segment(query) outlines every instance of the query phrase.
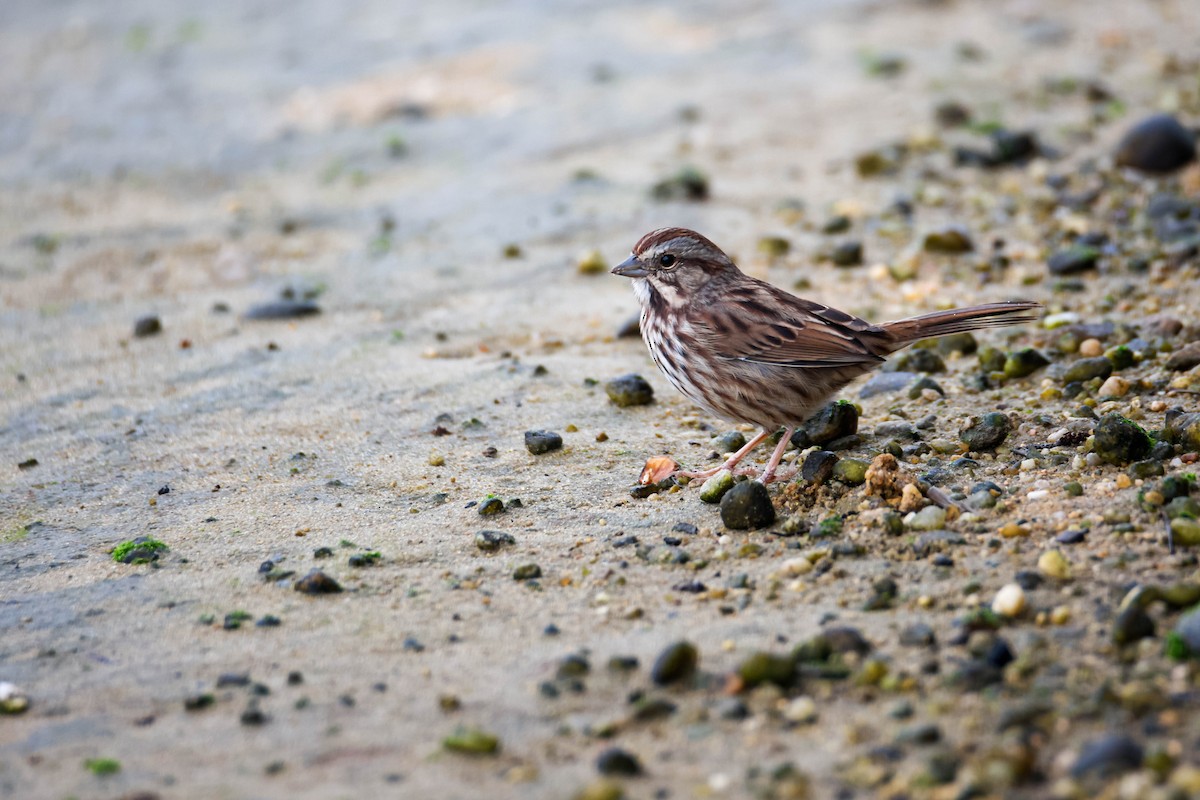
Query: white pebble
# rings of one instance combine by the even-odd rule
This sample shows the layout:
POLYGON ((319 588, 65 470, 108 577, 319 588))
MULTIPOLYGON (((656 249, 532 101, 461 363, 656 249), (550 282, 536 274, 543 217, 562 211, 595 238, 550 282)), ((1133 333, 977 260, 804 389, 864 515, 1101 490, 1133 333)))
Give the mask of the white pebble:
POLYGON ((1044 318, 1042 323, 1044 328, 1048 330, 1067 325, 1078 323, 1081 319, 1080 315, 1075 312, 1062 312, 1048 315, 1044 318))
POLYGON ((817 709, 815 701, 811 697, 804 695, 791 700, 783 710, 783 716, 789 721, 801 724, 813 723, 817 717, 817 709))
POLYGON ((1027 493, 1027 499, 1032 500, 1039 500, 1049 496, 1049 491, 1044 489, 1037 489, 1027 493))
POLYGON ((992 610, 999 615, 1012 618, 1020 615, 1026 609, 1026 599, 1024 590, 1018 585, 1014 583, 1003 586, 997 593, 992 604, 992 610))
POLYGON ((781 566, 781 570, 782 574, 788 577, 793 577, 805 574, 813 570, 813 564, 806 558, 801 557, 785 560, 781 566))
POLYGON ((708 786, 711 791, 715 793, 724 793, 731 787, 732 783, 730 776, 724 773, 715 773, 708 778, 708 786))
POLYGON ((1123 397, 1128 393, 1130 386, 1129 381, 1117 376, 1110 376, 1101 386, 1098 393, 1098 397, 1102 398, 1113 397, 1123 397))

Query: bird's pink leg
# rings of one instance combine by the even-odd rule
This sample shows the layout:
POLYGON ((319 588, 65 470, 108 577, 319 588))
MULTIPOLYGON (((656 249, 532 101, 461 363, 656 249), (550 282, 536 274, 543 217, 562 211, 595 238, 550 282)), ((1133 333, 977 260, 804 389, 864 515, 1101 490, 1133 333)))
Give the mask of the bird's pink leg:
POLYGON ((786 428, 784 433, 775 449, 765 470, 758 480, 765 485, 775 480, 775 472, 790 441, 795 428, 786 428))
POLYGON ((701 471, 695 472, 681 470, 674 473, 675 477, 686 477, 692 479, 706 479, 725 469, 733 471, 736 466, 746 455, 770 435, 767 430, 763 430, 732 455, 722 465, 701 471))

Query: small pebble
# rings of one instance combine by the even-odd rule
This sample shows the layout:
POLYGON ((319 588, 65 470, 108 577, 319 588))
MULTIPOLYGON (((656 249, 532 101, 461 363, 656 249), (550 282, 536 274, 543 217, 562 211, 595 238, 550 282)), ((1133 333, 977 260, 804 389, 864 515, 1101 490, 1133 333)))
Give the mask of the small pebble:
POLYGON ((601 775, 633 777, 642 774, 643 770, 639 759, 631 753, 620 748, 612 747, 601 752, 597 758, 596 763, 597 770, 601 775))
POLYGON ((859 486, 865 482, 867 471, 870 465, 865 460, 850 458, 837 460, 832 466, 832 477, 839 482, 853 486, 859 486))
POLYGON ((607 396, 612 403, 622 408, 653 403, 653 388, 643 377, 637 374, 628 374, 605 383, 605 388, 607 396))
POLYGON ((339 583, 320 570, 314 569, 304 577, 296 581, 294 587, 296 591, 307 594, 325 594, 338 593, 343 591, 339 583))
POLYGON ((775 510, 765 486, 757 481, 746 481, 734 485, 720 500, 720 513, 723 524, 728 528, 736 530, 757 529, 768 526, 775 521, 775 510))
POLYGON ((779 258, 787 255, 791 248, 791 244, 788 239, 778 236, 764 236, 759 239, 757 243, 757 250, 765 256, 772 259, 779 258))
POLYGON ((1200 342, 1193 342, 1174 352, 1167 360, 1165 365, 1167 369, 1174 371, 1188 371, 1200 365, 1200 342))
POLYGON ((859 391, 859 396, 862 400, 885 394, 892 394, 901 391, 917 379, 916 373, 908 372, 878 372, 867 381, 859 391))
POLYGON ((211 693, 198 693, 200 694, 190 695, 184 699, 184 709, 187 711, 196 711, 211 707, 215 704, 216 700, 215 696, 211 693))
POLYGON ((1007 415, 997 412, 990 412, 973 421, 960 431, 959 435, 961 440, 967 445, 971 452, 985 452, 994 450, 1002 444, 1011 432, 1013 426, 1007 415))
POLYGON ((782 715, 787 721, 797 724, 812 724, 818 719, 818 711, 816 703, 812 696, 802 695, 787 702, 782 711, 782 715))
POLYGON ((1005 617, 1014 618, 1020 616, 1026 607, 1026 598, 1024 590, 1016 583, 1004 585, 997 593, 990 608, 997 614, 1005 617))
POLYGON ((1048 259, 1047 264, 1048 270, 1052 275, 1061 276, 1073 275, 1092 270, 1096 268, 1101 252, 1098 248, 1083 245, 1072 245, 1066 249, 1055 253, 1048 259))
POLYGON ((580 258, 577 262, 577 270, 580 274, 589 275, 603 274, 609 271, 609 265, 599 250, 593 250, 580 258))
POLYGON ((930 531, 944 529, 947 515, 946 510, 934 505, 930 505, 905 517, 905 525, 911 530, 930 531))
POLYGON ((747 688, 770 683, 785 689, 789 687, 797 680, 795 659, 790 655, 778 655, 762 651, 755 651, 737 666, 737 674, 747 688))
POLYGON ((1102 461, 1115 465, 1123 465, 1145 458, 1152 450, 1152 442, 1149 436, 1139 425, 1114 412, 1104 416, 1096 427, 1094 433, 1093 451, 1102 461))
POLYGON ((1092 773, 1107 778, 1141 768, 1144 760, 1144 750, 1138 742, 1125 733, 1109 733, 1084 745, 1078 757, 1071 768, 1071 776, 1079 778, 1092 773))
POLYGON ((255 305, 249 308, 243 315, 243 319, 259 321, 297 319, 315 315, 320 313, 321 309, 316 303, 308 301, 280 300, 255 305))
POLYGON ((1154 637, 1156 633, 1156 627, 1154 621, 1140 605, 1130 604, 1119 611, 1113 622, 1112 638, 1114 643, 1118 645, 1128 645, 1146 638, 1154 637))
POLYGON ((625 796, 624 790, 620 783, 606 779, 601 779, 587 784, 571 796, 571 800, 624 800, 625 796))
POLYGON ((719 503, 727 492, 734 487, 734 479, 731 471, 723 469, 706 480, 700 488, 699 499, 703 502, 711 504, 719 503))
POLYGON ((1186 648, 1188 655, 1195 657, 1200 656, 1200 607, 1196 607, 1182 614, 1176 623, 1173 631, 1175 635, 1186 648))
POLYGON ((8 682, 0 682, 0 714, 16 715, 25 712, 30 705, 28 696, 15 684, 8 682))
POLYGON ((240 714, 240 721, 243 726, 260 726, 266 724, 269 720, 268 716, 258 705, 256 701, 252 700, 245 710, 240 714))
POLYGON ((1064 532, 1055 537, 1055 541, 1061 544, 1077 544, 1085 541, 1088 531, 1079 529, 1072 529, 1064 532))
POLYGON ((912 647, 933 647, 936 643, 936 637, 932 628, 927 624, 918 622, 908 625, 901 631, 899 639, 902 645, 912 647))
POLYGON ((656 659, 651 670, 650 676, 653 682, 659 685, 667 685, 689 679, 696 671, 699 660, 699 653, 696 646, 686 641, 679 641, 666 647, 656 659))
POLYGON ((476 548, 484 552, 495 552, 507 545, 514 545, 516 541, 512 534, 500 531, 483 530, 476 533, 474 541, 476 548))
POLYGON ((863 262, 863 246, 861 241, 849 240, 836 244, 830 254, 830 259, 835 266, 847 267, 860 266, 863 262))
POLYGON ((503 513, 506 509, 503 501, 497 497, 489 497, 478 503, 478 514, 482 516, 491 516, 503 513))
POLYGON ((826 405, 804 423, 803 427, 793 436, 792 442, 799 447, 807 447, 813 445, 823 445, 856 433, 858 429, 859 416, 857 407, 852 403, 843 400, 826 405))
POLYGON ((1053 548, 1042 553, 1037 562, 1037 566, 1040 573, 1052 579, 1062 581, 1069 580, 1071 576, 1070 566, 1062 552, 1053 548))
POLYGON ((472 755, 494 755, 500 751, 500 741, 497 736, 477 728, 461 726, 442 740, 444 749, 454 752, 472 755))
POLYGON ((1178 516, 1171 520, 1170 526, 1173 537, 1176 544, 1185 547, 1195 547, 1200 546, 1200 522, 1195 519, 1183 516, 1178 516))
POLYGON ((746 438, 742 432, 734 430, 723 433, 712 440, 713 448, 719 453, 732 453, 741 449, 746 443, 746 438))
POLYGON ((652 198, 659 201, 683 201, 700 202, 708 199, 710 190, 708 176, 694 166, 684 166, 671 176, 663 179, 653 185, 650 192, 652 198))
POLYGON ((1169 173, 1181 168, 1196 158, 1195 136, 1174 117, 1168 114, 1157 114, 1148 117, 1135 124, 1122 138, 1116 147, 1115 160, 1119 166, 1130 167, 1147 173, 1169 173))
POLYGON ((1081 358, 1066 368, 1062 375, 1061 379, 1064 384, 1088 382, 1094 378, 1106 379, 1113 371, 1113 364, 1109 359, 1102 356, 1088 358, 1081 358))
POLYGON ((830 451, 816 450, 806 456, 801 467, 801 476, 808 484, 821 485, 825 483, 832 477, 835 465, 838 461, 838 456, 830 451))
POLYGON ((526 449, 533 455, 540 455, 561 449, 563 444, 562 436, 554 432, 543 430, 532 430, 524 432, 524 441, 526 449))
POLYGON ((139 318, 135 321, 133 335, 138 338, 142 338, 152 336, 161 333, 163 328, 160 318, 154 315, 150 315, 139 318))
POLYGON ((1050 364, 1050 360, 1037 350, 1030 347, 1009 353, 1005 359, 1002 371, 1005 377, 1010 379, 1023 378, 1050 364))
POLYGON ((513 579, 518 581, 527 580, 532 580, 541 577, 542 571, 539 565, 534 562, 529 564, 521 565, 514 569, 513 574, 513 579))
POLYGON ((926 252, 944 254, 958 254, 972 251, 974 247, 971 237, 966 228, 960 225, 952 225, 926 233, 922 241, 922 247, 926 252))

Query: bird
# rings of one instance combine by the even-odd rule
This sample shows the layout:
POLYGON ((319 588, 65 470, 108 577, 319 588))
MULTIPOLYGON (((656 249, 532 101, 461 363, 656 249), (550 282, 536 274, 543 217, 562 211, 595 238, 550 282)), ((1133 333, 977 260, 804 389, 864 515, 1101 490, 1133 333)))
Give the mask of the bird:
POLYGON ((611 269, 612 274, 630 279, 641 309, 640 331, 655 364, 677 390, 710 415, 732 422, 755 425, 761 430, 723 463, 707 470, 672 472, 672 476, 703 480, 723 470, 752 475, 756 470, 737 467, 752 450, 780 428, 785 430, 758 480, 765 484, 781 478, 776 472, 792 434, 850 381, 879 367, 889 355, 919 340, 984 328, 1014 325, 1037 320, 1041 304, 1028 301, 1008 301, 953 309, 877 324, 832 307, 801 298, 742 272, 722 249, 701 234, 684 228, 670 227, 647 232, 635 245, 629 257, 611 269))

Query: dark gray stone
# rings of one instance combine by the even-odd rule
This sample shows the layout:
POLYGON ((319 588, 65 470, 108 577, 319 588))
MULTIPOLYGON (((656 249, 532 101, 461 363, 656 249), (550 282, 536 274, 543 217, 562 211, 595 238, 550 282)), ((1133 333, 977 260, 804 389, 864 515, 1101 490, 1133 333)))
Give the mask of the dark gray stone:
POLYGON ((1195 136, 1174 117, 1168 114, 1155 114, 1137 123, 1123 137, 1116 148, 1115 159, 1118 165, 1152 173, 1169 173, 1181 168, 1196 158, 1195 136))
POLYGON ((722 496, 720 504, 720 513, 723 524, 728 528, 738 530, 763 528, 773 523, 775 519, 775 511, 766 488, 763 484, 757 481, 745 481, 736 485, 722 496))
POLYGON ((543 430, 533 430, 524 432, 524 441, 526 449, 533 455, 539 455, 561 449, 563 442, 562 436, 554 432, 543 430))

